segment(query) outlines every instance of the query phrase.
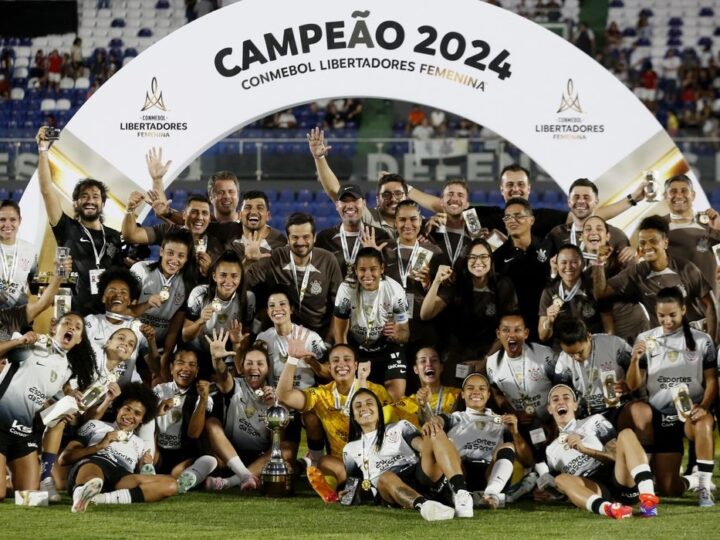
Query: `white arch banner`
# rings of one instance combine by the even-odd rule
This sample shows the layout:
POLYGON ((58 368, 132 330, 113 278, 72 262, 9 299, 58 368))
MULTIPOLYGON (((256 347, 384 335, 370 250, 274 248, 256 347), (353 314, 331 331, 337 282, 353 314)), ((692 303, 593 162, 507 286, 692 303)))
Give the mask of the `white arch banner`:
MULTIPOLYGON (((686 161, 655 118, 627 88, 599 64, 565 40, 534 23, 512 13, 477 0, 455 0, 451 3, 432 0, 365 0, 352 4, 330 0, 245 0, 212 13, 180 29, 154 44, 105 83, 69 122, 50 154, 55 181, 68 206, 76 179, 90 175, 108 183, 113 196, 106 208, 106 223, 118 228, 129 191, 151 187, 143 156, 151 146, 163 146, 165 157, 174 161, 166 179, 171 180, 208 147, 236 129, 277 110, 322 98, 353 96, 404 100, 446 110, 488 127, 526 152, 566 190, 578 176, 596 180, 604 203, 622 198, 640 181, 644 170, 656 170, 660 178, 689 171, 686 161)), ((34 177, 22 200, 23 216, 39 216, 39 221, 24 220, 21 236, 41 243, 46 216, 34 177)), ((623 215, 628 224, 652 205, 643 205, 623 215)), ((707 205, 707 199, 697 184, 699 206, 707 205)))

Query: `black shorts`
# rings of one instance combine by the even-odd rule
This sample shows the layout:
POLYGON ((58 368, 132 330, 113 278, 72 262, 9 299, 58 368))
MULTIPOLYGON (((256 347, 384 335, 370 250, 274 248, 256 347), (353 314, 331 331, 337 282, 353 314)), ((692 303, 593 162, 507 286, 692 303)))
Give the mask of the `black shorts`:
POLYGON ((405 363, 405 354, 404 347, 396 343, 389 342, 386 346, 376 351, 370 351, 359 348, 359 362, 371 361, 371 372, 369 378, 370 381, 378 384, 382 384, 387 381, 395 379, 400 379, 405 380, 407 377, 407 367, 405 363))
MULTIPOLYGON (((435 500, 439 500, 443 498, 443 492, 444 488, 447 483, 444 477, 434 483, 424 472, 418 463, 399 472, 393 471, 403 482, 422 496, 435 500)), ((378 490, 375 499, 375 503, 390 506, 398 506, 395 504, 382 498, 378 490)))
POLYGON ((677 415, 667 415, 662 413, 654 408, 652 408, 653 416, 653 432, 654 442, 652 448, 653 453, 683 453, 684 449, 683 441, 684 435, 684 423, 680 421, 677 415))
POLYGON ((76 463, 71 469, 68 476, 68 493, 72 496, 74 488, 76 487, 76 479, 79 469, 84 465, 89 464, 93 464, 99 467, 102 472, 104 482, 102 492, 107 492, 114 491, 116 486, 123 477, 133 474, 120 466, 100 456, 91 456, 91 457, 83 459, 76 463))
MULTIPOLYGON (((34 434, 29 435, 25 437, 10 433, 4 430, 0 430, 0 454, 4 455, 8 463, 24 457, 34 452, 38 452, 40 446, 39 441, 40 437, 34 434)), ((5 475, 5 470, 0 472, 5 475)))
POLYGON ((462 465, 467 485, 469 491, 476 491, 483 490, 487 484, 487 480, 486 476, 488 472, 489 463, 462 459, 462 465))
POLYGON ((168 449, 158 448, 159 458, 156 468, 156 473, 170 475, 174 467, 183 461, 197 457, 197 453, 191 450, 187 450, 183 448, 179 449, 168 449))
POLYGON ((299 411, 292 415, 290 421, 284 429, 282 439, 284 441, 291 442, 297 444, 299 444, 301 440, 302 424, 302 412, 299 411))
POLYGON ((609 500, 627 505, 633 505, 637 502, 639 495, 637 486, 630 487, 620 484, 615 477, 614 468, 614 464, 606 464, 587 478, 598 484, 602 492, 603 497, 609 500))

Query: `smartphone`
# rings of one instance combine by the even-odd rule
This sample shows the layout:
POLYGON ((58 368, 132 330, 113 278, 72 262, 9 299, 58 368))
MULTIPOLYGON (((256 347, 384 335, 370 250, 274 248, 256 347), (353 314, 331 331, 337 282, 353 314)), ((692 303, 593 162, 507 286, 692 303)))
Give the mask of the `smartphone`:
POLYGON ((60 137, 61 130, 58 128, 50 127, 46 127, 45 132, 45 138, 50 141, 54 141, 59 139, 60 137))

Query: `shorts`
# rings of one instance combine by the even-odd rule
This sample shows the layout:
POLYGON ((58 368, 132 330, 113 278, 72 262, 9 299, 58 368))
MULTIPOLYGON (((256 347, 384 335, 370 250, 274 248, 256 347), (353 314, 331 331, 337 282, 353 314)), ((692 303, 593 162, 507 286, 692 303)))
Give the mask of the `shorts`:
MULTIPOLYGON (((393 472, 408 486, 424 497, 435 500, 439 500, 443 498, 443 492, 447 482, 443 476, 437 482, 433 482, 423 471, 421 465, 418 463, 398 472, 391 470, 386 472, 393 472)), ((390 506, 397 506, 396 504, 383 499, 378 489, 375 499, 376 504, 380 504, 390 506)))
POLYGON ((469 491, 477 491, 482 490, 486 487, 488 470, 491 464, 484 462, 467 460, 463 459, 462 464, 463 469, 467 485, 469 491))
POLYGON ((676 414, 668 415, 662 413, 654 408, 652 408, 653 416, 653 434, 654 442, 652 448, 652 453, 678 453, 682 454, 684 450, 683 440, 684 436, 684 424, 679 419, 676 414))
POLYGON ((101 456, 91 456, 91 457, 83 459, 76 463, 71 469, 68 476, 68 493, 72 496, 74 488, 76 487, 76 478, 79 470, 82 466, 90 463, 96 465, 101 469, 104 482, 102 492, 109 492, 115 490, 115 486, 119 483, 121 479, 132 474, 121 466, 117 465, 101 456))
POLYGON ((614 464, 608 464, 603 466, 591 475, 586 478, 596 483, 600 487, 603 497, 609 500, 627 505, 633 505, 637 502, 639 495, 637 486, 630 487, 620 484, 615 477, 614 468, 614 464))
POLYGON ((61 78, 61 74, 59 73, 52 72, 48 72, 48 81, 53 83, 56 82, 60 82, 61 78))
POLYGON ((301 440, 302 424, 302 415, 303 413, 299 411, 292 416, 290 421, 284 429, 282 439, 284 441, 291 442, 297 444, 299 444, 301 440))
MULTIPOLYGON (((23 437, 10 433, 4 430, 0 430, 0 454, 4 455, 7 463, 17 460, 39 450, 39 437, 33 434, 23 437)), ((3 470, 1 474, 6 474, 3 470)))
POLYGON ((407 377, 407 367, 405 363, 405 354, 404 347, 396 343, 389 343, 384 347, 374 352, 359 348, 359 362, 370 361, 371 365, 370 381, 378 384, 382 384, 387 381, 395 379, 400 379, 405 380, 407 377))
POLYGON ((170 475, 174 467, 180 463, 188 459, 194 459, 197 457, 196 453, 191 450, 187 450, 183 448, 179 449, 168 449, 158 448, 159 460, 156 469, 157 474, 165 474, 170 475))

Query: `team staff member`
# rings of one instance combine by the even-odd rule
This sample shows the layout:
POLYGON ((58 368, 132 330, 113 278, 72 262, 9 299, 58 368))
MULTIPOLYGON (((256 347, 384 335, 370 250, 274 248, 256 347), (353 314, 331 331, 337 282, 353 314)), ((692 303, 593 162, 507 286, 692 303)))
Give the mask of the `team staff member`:
POLYGON ((102 224, 102 214, 107 197, 107 188, 102 182, 92 179, 85 179, 78 182, 73 190, 72 197, 75 219, 70 218, 63 210, 59 197, 54 186, 48 157, 49 143, 46 137, 46 127, 41 127, 36 138, 38 145, 38 175, 40 187, 51 228, 58 246, 69 248, 73 261, 73 271, 77 272, 78 278, 73 295, 73 305, 82 315, 101 312, 103 308, 98 287, 99 278, 103 271, 110 266, 122 264, 121 255, 122 240, 119 232, 102 224))
POLYGON ((503 312, 517 310, 517 298, 514 285, 509 278, 495 273, 491 247, 485 240, 478 238, 470 242, 468 255, 461 260, 460 269, 456 271, 445 265, 440 266, 423 302, 420 315, 423 320, 435 320, 440 314, 445 313, 444 321, 445 329, 442 333, 445 348, 448 352, 446 367, 445 380, 455 376, 456 364, 470 360, 479 360, 494 352, 498 346, 495 332, 499 315, 503 312))
POLYGON ((453 179, 446 182, 443 189, 441 199, 442 213, 437 216, 429 221, 426 230, 431 229, 430 238, 442 251, 452 268, 456 268, 456 264, 467 255, 470 237, 466 238, 466 225, 462 214, 469 206, 469 191, 466 181, 459 179, 453 179))
POLYGON ((652 474, 646 455, 633 432, 627 429, 617 434, 612 425, 602 415, 594 415, 582 420, 576 420, 575 415, 578 405, 574 392, 566 385, 560 384, 553 387, 548 398, 548 408, 560 432, 558 437, 547 447, 548 464, 552 469, 561 473, 555 480, 557 486, 577 507, 615 519, 622 519, 632 516, 632 504, 639 498, 641 517, 656 517, 659 499, 655 494, 652 474), (613 504, 612 499, 621 501, 613 504))
POLYGON ((37 250, 32 244, 17 238, 17 233, 22 222, 19 205, 11 200, 3 200, 0 204, 0 309, 28 303, 28 277, 36 273, 37 257, 37 250))
POLYGON ((492 254, 496 272, 510 278, 515 286, 518 300, 518 305, 527 326, 530 330, 530 341, 538 341, 538 316, 537 309, 543 290, 547 284, 550 272, 549 255, 549 248, 546 243, 542 243, 531 233, 535 218, 527 199, 516 197, 507 201, 503 218, 507 226, 509 237, 507 241, 492 254))
POLYGON ((329 252, 321 248, 315 247, 315 220, 310 214, 294 213, 287 218, 286 229, 289 245, 274 249, 271 256, 251 265, 247 272, 248 287, 254 290, 259 301, 265 302, 268 291, 281 287, 291 301, 298 321, 303 325, 324 337, 328 336, 330 323, 336 294, 342 279, 340 268, 334 256, 329 252))
MULTIPOLYGON (((608 279, 618 274, 625 267, 635 263, 636 252, 631 247, 626 247, 619 251, 611 247, 610 243, 611 239, 609 227, 602 218, 595 216, 589 216, 583 225, 582 244, 583 256, 586 262, 586 266, 584 270, 584 277, 589 283, 592 279, 594 265, 598 264, 605 267, 606 275, 608 279)), ((619 336, 631 344, 638 334, 649 329, 649 320, 643 307, 639 303, 629 301, 617 295, 605 298, 602 302, 611 305, 611 313, 612 317, 604 318, 604 324, 612 323, 611 327, 607 329, 608 333, 619 336)))
POLYGON ((261 191, 253 190, 244 192, 241 199, 240 216, 240 231, 236 225, 228 224, 221 225, 219 233, 224 237, 227 248, 235 250, 245 265, 270 256, 273 249, 287 245, 287 239, 285 234, 267 225, 271 215, 270 210, 270 205, 267 195, 261 191))
MULTIPOLYGON (((531 184, 528 170, 517 164, 512 164, 503 168, 500 174, 500 192, 507 206, 509 199, 518 197, 528 200, 531 192, 531 184)), ((570 221, 570 217, 566 211, 543 208, 536 208, 534 214, 536 219, 533 228, 533 234, 543 240, 554 227, 566 224, 570 221)), ((640 184, 633 193, 615 203, 596 209, 596 214, 606 219, 610 219, 633 206, 644 198, 644 184, 640 184)), ((483 228, 490 230, 496 229, 504 233, 506 228, 503 218, 503 209, 498 206, 474 206, 483 228)), ((440 199, 414 188, 409 187, 408 196, 422 206, 435 212, 442 212, 442 203, 440 199)))
POLYGON ((409 339, 409 329, 406 298, 403 289, 396 281, 384 276, 384 266, 381 253, 377 249, 369 247, 359 250, 355 265, 356 283, 343 282, 338 290, 333 317, 333 336, 335 343, 348 343, 359 352, 361 362, 369 362, 371 367, 370 379, 374 382, 383 382, 391 396, 397 400, 404 396, 406 385, 406 372, 404 344, 409 339))
MULTIPOLYGON (((567 201, 569 213, 573 221, 556 226, 549 232, 547 237, 551 242, 554 255, 564 245, 568 243, 579 247, 584 251, 584 246, 582 242, 582 234, 585 222, 597 211, 600 201, 597 186, 585 177, 576 180, 571 184, 567 201)), ((609 224, 610 244, 613 250, 618 252, 629 246, 629 240, 622 230, 609 224)))
MULTIPOLYGON (((38 451, 40 433, 34 431, 35 416, 51 398, 60 392, 71 378, 75 378, 81 391, 91 384, 95 367, 95 356, 85 333, 83 319, 79 314, 71 312, 64 315, 59 321, 52 336, 46 336, 46 342, 37 342, 38 336, 31 332, 17 339, 3 342, 0 348, 0 357, 8 353, 8 364, 0 375, 0 386, 4 390, 0 394, 0 466, 4 471, 7 464, 13 475, 13 487, 19 490, 38 490, 40 474, 38 451)), ((6 492, 6 474, 0 474, 0 500, 4 499, 6 492)))
POLYGON ((691 328, 687 322, 685 300, 678 287, 663 288, 657 294, 656 315, 661 325, 638 336, 632 354, 627 374, 627 384, 631 390, 646 389, 652 410, 654 439, 653 468, 660 493, 675 496, 681 495, 688 487, 697 488, 699 505, 703 507, 714 506, 710 485, 714 463, 714 420, 711 411, 717 397, 718 389, 715 347, 707 334, 691 328), (683 451, 683 435, 695 442, 698 470, 698 485, 694 485, 693 476, 681 478, 679 473, 683 451), (678 396, 673 389, 682 385, 685 387, 678 396))
POLYGON ((371 245, 378 246, 380 250, 391 238, 381 227, 363 226, 362 217, 365 206, 364 196, 361 189, 355 185, 345 185, 340 189, 335 205, 341 220, 340 224, 318 232, 316 245, 335 254, 344 277, 354 278, 353 268, 359 248, 371 245))
MULTIPOLYGON (((396 234, 395 229, 395 216, 397 205, 408 197, 408 187, 404 179, 399 174, 384 174, 378 181, 376 208, 369 208, 363 204, 362 222, 366 225, 383 229, 389 235, 394 238, 396 234)), ((337 201, 341 188, 339 181, 330 167, 326 158, 331 147, 324 145, 324 132, 318 128, 314 128, 307 135, 310 151, 314 159, 319 179, 324 191, 333 202, 337 201)))
POLYGON ((720 219, 717 211, 711 209, 693 214, 693 204, 696 196, 691 180, 685 175, 677 175, 665 180, 664 198, 671 212, 663 216, 669 227, 667 252, 676 260, 689 261, 697 266, 713 289, 717 292, 717 283, 715 276, 717 265, 713 249, 720 241, 720 219))
MULTIPOLYGON (((687 316, 690 322, 705 320, 705 326, 713 339, 717 332, 717 317, 715 304, 710 287, 700 271, 692 262, 674 259, 667 254, 669 228, 665 220, 659 216, 649 216, 640 222, 638 237, 638 251, 644 260, 637 264, 628 267, 608 280, 602 265, 595 266, 593 271, 594 291, 596 299, 603 299, 616 294, 628 299, 641 302, 645 307, 650 317, 650 325, 657 325, 655 298, 660 289, 675 286, 680 287, 688 299, 687 316)), ((598 262, 604 262, 601 256, 598 262)))
POLYGON ((571 244, 565 244, 557 252, 557 268, 558 276, 555 281, 544 289, 539 304, 539 324, 538 331, 541 341, 548 342, 553 339, 553 325, 559 317, 570 317, 585 320, 590 331, 594 333, 611 329, 611 323, 603 324, 612 316, 608 313, 601 313, 601 309, 608 309, 594 300, 591 280, 586 279, 582 272, 583 264, 582 252, 578 246, 571 244))

